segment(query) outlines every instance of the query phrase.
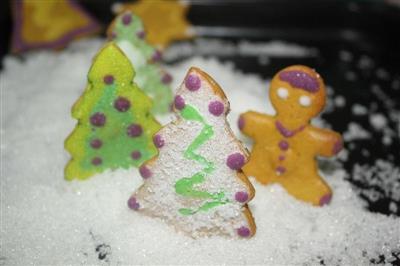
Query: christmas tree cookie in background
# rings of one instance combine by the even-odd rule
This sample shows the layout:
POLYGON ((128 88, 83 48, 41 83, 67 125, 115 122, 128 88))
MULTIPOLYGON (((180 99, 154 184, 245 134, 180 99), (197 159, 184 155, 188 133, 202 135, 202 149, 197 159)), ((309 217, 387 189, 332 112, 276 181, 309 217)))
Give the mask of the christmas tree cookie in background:
POLYGON ((152 217, 158 217, 172 225, 177 229, 193 237, 220 235, 236 238, 242 238, 251 237, 255 232, 255 224, 247 203, 254 197, 254 188, 241 170, 247 159, 247 151, 233 134, 226 119, 226 115, 229 111, 229 103, 224 93, 217 83, 207 74, 196 68, 191 68, 188 72, 183 83, 175 96, 174 109, 178 118, 161 129, 154 137, 154 142, 159 150, 158 155, 145 163, 140 167, 140 173, 145 183, 128 199, 128 205, 131 209, 152 217))
POLYGON ((183 1, 173 0, 163 1, 165 0, 140 0, 134 2, 120 3, 116 4, 113 9, 115 13, 120 14, 126 11, 130 11, 140 17, 143 22, 147 34, 146 38, 149 43, 158 47, 158 48, 165 49, 168 45, 174 41, 190 39, 194 37, 194 32, 187 18, 187 14, 189 9, 189 5, 183 1))
POLYGON ((100 31, 100 26, 93 17, 86 13, 74 0, 41 1, 14 0, 12 3, 14 26, 13 25, 12 48, 13 53, 18 53, 34 49, 57 49, 62 48, 74 39, 85 36, 91 35, 100 31))
POLYGON ((108 43, 95 57, 88 75, 88 85, 83 94, 74 105, 72 109, 72 116, 79 121, 75 128, 65 142, 65 148, 72 156, 65 169, 65 176, 66 180, 79 179, 85 179, 95 174, 100 173, 107 169, 128 168, 132 166, 138 166, 156 154, 157 150, 153 143, 152 137, 160 128, 159 124, 150 113, 152 102, 132 81, 135 73, 130 61, 114 43, 108 43))
POLYGON ((172 91, 169 85, 172 81, 172 77, 162 69, 159 63, 161 59, 161 53, 156 49, 147 43, 145 39, 146 34, 141 21, 139 17, 134 15, 131 11, 127 11, 116 17, 116 18, 109 28, 108 33, 109 38, 113 40, 124 52, 131 61, 135 68, 136 73, 134 81, 138 84, 141 89, 153 99, 154 104, 152 110, 154 114, 161 114, 169 112, 172 100, 172 91))
POLYGON ((320 75, 313 70, 305 66, 292 66, 284 69, 275 75, 271 82, 269 96, 272 103, 277 112, 275 116, 272 116, 251 111, 242 114, 239 119, 239 127, 242 132, 254 140, 254 144, 249 161, 243 168, 245 175, 253 176, 260 182, 264 184, 279 183, 295 198, 317 205, 323 205, 330 202, 332 195, 331 189, 318 174, 318 168, 315 156, 330 157, 336 155, 342 148, 342 140, 339 134, 330 130, 317 128, 309 124, 310 120, 321 112, 325 104, 326 93, 324 83, 320 75))

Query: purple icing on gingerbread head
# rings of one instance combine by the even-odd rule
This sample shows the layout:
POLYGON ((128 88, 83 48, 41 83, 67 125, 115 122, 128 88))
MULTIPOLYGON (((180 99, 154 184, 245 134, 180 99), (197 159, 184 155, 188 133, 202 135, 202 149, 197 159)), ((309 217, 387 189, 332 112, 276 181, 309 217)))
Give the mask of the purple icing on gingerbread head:
POLYGON ((319 89, 319 84, 317 79, 309 74, 303 71, 295 70, 289 70, 279 73, 279 76, 280 80, 288 82, 291 86, 297 88, 305 90, 312 93, 316 93, 319 89))

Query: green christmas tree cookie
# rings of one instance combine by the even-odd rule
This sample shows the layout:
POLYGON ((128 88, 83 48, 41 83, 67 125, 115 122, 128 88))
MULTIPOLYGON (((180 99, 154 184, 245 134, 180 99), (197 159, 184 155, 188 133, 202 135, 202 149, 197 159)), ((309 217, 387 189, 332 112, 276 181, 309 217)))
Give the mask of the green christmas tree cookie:
POLYGON ((157 152, 152 140, 152 135, 160 129, 160 125, 150 113, 152 102, 138 87, 133 81, 135 72, 129 60, 119 48, 113 43, 109 43, 102 49, 94 59, 93 64, 88 75, 88 85, 85 91, 72 108, 72 116, 79 121, 75 128, 65 142, 65 147, 72 157, 65 169, 65 176, 66 180, 79 179, 84 179, 108 169, 127 168, 134 166, 138 166, 143 162, 154 156, 157 152))
POLYGON ((161 114, 169 112, 172 100, 172 91, 169 85, 172 81, 172 77, 162 69, 158 63, 161 59, 161 53, 145 41, 145 32, 140 18, 129 11, 127 11, 118 16, 111 25, 108 31, 109 38, 113 40, 124 52, 135 67, 136 72, 135 81, 154 101, 154 105, 152 111, 155 114, 161 114))

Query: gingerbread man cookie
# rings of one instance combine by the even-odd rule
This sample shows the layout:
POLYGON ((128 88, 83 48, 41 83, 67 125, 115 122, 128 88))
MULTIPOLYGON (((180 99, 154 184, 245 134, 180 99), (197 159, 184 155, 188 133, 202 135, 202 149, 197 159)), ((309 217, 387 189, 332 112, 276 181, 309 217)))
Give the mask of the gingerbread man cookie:
POLYGON ((177 119, 164 127, 154 136, 154 143, 159 148, 158 156, 144 163, 140 168, 140 173, 144 180, 144 184, 132 195, 128 202, 128 206, 132 209, 149 216, 158 217, 171 224, 177 229, 193 237, 220 235, 231 237, 251 237, 255 232, 255 224, 247 203, 254 197, 254 188, 240 169, 246 163, 248 154, 246 150, 233 134, 227 121, 226 116, 229 110, 229 103, 223 91, 213 79, 198 68, 191 68, 175 97, 174 110, 177 115, 177 119))
POLYGON ((330 188, 319 175, 315 156, 332 157, 342 149, 342 140, 339 134, 330 130, 318 128, 310 125, 310 120, 321 112, 325 104, 326 93, 323 80, 318 73, 306 66, 295 65, 283 69, 274 76, 271 82, 269 94, 272 103, 277 112, 275 116, 268 115, 250 111, 241 115, 238 122, 241 131, 254 140, 254 144, 249 161, 243 168, 245 175, 253 176, 260 182, 264 184, 279 183, 292 195, 298 199, 317 205, 323 205, 329 203, 333 194, 330 188))

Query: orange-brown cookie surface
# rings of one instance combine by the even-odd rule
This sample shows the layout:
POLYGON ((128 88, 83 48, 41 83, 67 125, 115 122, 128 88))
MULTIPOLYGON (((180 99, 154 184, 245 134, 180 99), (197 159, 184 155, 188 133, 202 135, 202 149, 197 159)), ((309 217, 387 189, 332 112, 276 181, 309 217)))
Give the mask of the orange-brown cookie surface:
POLYGON ((333 194, 330 188, 319 175, 315 156, 332 157, 342 149, 342 140, 339 134, 330 130, 318 128, 310 125, 310 120, 321 112, 325 104, 326 93, 323 80, 317 72, 305 66, 295 65, 283 69, 274 76, 271 82, 269 96, 272 103, 277 112, 275 116, 268 115, 250 111, 241 115, 239 119, 239 127, 242 132, 254 140, 254 144, 249 161, 242 169, 247 176, 254 176, 261 184, 279 183, 285 188, 287 192, 298 199, 317 205, 323 205, 329 203, 333 194))

